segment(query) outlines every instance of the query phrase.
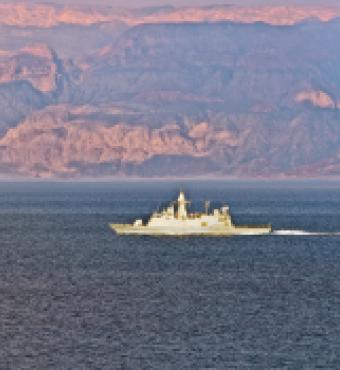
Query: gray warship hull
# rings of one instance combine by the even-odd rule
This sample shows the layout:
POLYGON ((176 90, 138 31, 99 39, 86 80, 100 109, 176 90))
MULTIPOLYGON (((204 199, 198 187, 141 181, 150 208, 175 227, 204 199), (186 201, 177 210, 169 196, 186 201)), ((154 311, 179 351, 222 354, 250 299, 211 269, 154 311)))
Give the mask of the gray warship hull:
POLYGON ((184 228, 154 227, 150 226, 136 226, 129 224, 110 224, 110 227, 119 235, 134 235, 157 236, 204 236, 223 237, 241 235, 263 235, 270 234, 272 230, 270 225, 256 226, 238 226, 225 228, 221 227, 211 228, 192 228, 188 229, 184 228))

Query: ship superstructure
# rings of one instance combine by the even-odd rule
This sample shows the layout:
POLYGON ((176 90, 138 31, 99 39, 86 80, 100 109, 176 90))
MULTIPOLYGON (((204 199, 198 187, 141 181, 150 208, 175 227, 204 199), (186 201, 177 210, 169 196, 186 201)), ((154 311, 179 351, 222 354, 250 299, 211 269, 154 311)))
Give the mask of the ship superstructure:
POLYGON ((112 224, 109 226, 119 234, 126 235, 153 235, 164 236, 168 235, 177 236, 195 235, 220 236, 243 235, 258 235, 269 234, 271 231, 271 225, 257 226, 235 226, 230 215, 228 206, 224 206, 219 209, 215 209, 210 213, 207 205, 205 212, 199 213, 189 213, 187 207, 190 202, 186 200, 184 192, 180 191, 177 201, 173 202, 166 208, 159 212, 154 212, 151 216, 148 222, 144 225, 142 219, 138 219, 132 224, 112 224))

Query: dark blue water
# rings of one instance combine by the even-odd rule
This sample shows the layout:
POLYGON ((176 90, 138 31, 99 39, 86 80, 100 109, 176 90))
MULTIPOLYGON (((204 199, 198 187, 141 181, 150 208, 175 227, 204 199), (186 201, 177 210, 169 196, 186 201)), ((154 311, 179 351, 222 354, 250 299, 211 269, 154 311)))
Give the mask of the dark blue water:
POLYGON ((340 183, 269 183, 221 182, 197 183, 100 183, 96 184, 34 183, 0 183, 0 369, 119 369, 280 368, 307 369, 322 368, 335 369, 340 367, 340 237, 330 234, 340 231, 340 183), (233 216, 238 223, 272 223, 276 230, 299 230, 330 233, 326 235, 275 235, 260 237, 208 238, 177 238, 117 237, 107 226, 109 222, 129 222, 140 216, 146 217, 154 209, 173 199, 181 185, 197 207, 202 207, 205 199, 213 199, 213 205, 220 206, 226 201, 230 204, 233 216))

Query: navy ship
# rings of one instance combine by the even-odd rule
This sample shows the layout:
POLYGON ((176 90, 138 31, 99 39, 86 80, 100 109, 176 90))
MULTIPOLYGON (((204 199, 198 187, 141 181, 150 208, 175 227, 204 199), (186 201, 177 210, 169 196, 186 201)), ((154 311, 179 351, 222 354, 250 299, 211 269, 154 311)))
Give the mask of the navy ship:
POLYGON ((160 212, 154 212, 147 223, 144 225, 142 220, 138 219, 132 224, 110 224, 110 226, 118 235, 142 235, 165 236, 214 236, 218 237, 238 235, 263 235, 271 233, 272 229, 271 225, 235 225, 230 215, 228 206, 224 206, 219 209, 214 209, 210 214, 207 206, 205 212, 199 213, 189 213, 187 207, 190 202, 186 200, 184 192, 180 191, 177 201, 173 202, 166 208, 160 212))

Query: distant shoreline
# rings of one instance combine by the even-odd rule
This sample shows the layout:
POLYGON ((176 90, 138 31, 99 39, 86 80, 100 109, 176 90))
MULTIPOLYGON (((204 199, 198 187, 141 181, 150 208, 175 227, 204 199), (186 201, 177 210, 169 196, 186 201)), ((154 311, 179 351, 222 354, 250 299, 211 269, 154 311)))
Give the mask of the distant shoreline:
POLYGON ((144 183, 151 182, 177 182, 181 181, 196 182, 239 182, 244 183, 248 182, 259 183, 297 183, 301 182, 305 183, 326 182, 340 182, 340 177, 292 177, 281 177, 276 177, 177 177, 120 177, 80 178, 45 178, 23 177, 0 177, 0 183, 16 182, 19 183, 76 183, 94 183, 98 182, 103 183, 117 183, 140 182, 144 183))

